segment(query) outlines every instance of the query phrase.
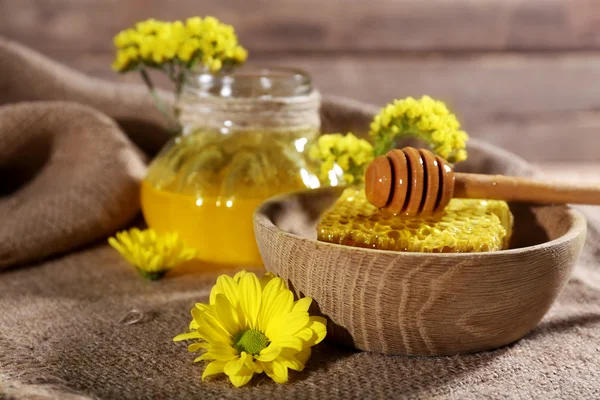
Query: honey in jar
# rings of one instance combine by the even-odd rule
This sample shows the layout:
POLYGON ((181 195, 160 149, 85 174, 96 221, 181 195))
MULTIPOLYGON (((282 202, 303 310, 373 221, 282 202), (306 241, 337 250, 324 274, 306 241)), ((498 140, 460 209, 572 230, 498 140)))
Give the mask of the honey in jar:
POLYGON ((322 184, 313 173, 314 167, 308 159, 308 148, 319 132, 319 94, 313 90, 309 77, 303 72, 285 69, 264 69, 215 74, 189 74, 176 107, 183 130, 181 134, 171 140, 153 161, 142 184, 141 197, 143 214, 149 226, 159 232, 178 232, 186 244, 199 250, 199 259, 208 263, 253 266, 262 264, 253 233, 253 214, 258 205, 269 197, 289 191, 318 187, 322 184))

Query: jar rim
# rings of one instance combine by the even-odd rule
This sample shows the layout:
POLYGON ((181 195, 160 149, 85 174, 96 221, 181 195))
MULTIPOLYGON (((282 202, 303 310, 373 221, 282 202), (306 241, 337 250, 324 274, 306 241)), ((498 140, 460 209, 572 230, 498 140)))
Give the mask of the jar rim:
POLYGON ((211 72, 203 71, 191 71, 186 78, 186 82, 189 86, 198 91, 198 95, 205 96, 259 98, 295 97, 310 95, 313 89, 311 76, 302 69, 287 67, 255 66, 246 66, 235 70, 211 72))

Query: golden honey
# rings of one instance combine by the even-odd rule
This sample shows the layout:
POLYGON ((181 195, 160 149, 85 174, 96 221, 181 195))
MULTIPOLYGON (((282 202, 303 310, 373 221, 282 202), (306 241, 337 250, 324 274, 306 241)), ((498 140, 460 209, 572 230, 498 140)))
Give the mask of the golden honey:
POLYGON ((512 231, 513 217, 506 202, 493 200, 452 199, 443 212, 428 217, 409 217, 390 213, 376 208, 367 201, 364 190, 346 189, 333 206, 323 216, 318 225, 318 240, 351 246, 376 249, 413 252, 444 253, 497 251, 508 248, 512 231))
POLYGON ((195 248, 199 251, 198 258, 220 264, 261 265, 261 258, 254 237, 252 216, 255 209, 264 199, 258 198, 240 198, 224 200, 217 197, 204 197, 200 198, 190 195, 184 195, 155 189, 149 183, 143 182, 141 190, 141 200, 145 218, 149 226, 160 232, 178 232, 187 245, 195 248))
POLYGON ((267 198, 282 193, 321 185, 318 178, 309 171, 313 169, 303 155, 309 132, 284 132, 276 133, 255 131, 240 135, 222 135, 211 132, 200 132, 177 138, 174 144, 166 147, 152 163, 141 188, 141 198, 142 210, 148 226, 159 232, 177 232, 187 245, 198 250, 198 258, 210 264, 226 264, 248 266, 262 265, 253 230, 253 212, 267 198))

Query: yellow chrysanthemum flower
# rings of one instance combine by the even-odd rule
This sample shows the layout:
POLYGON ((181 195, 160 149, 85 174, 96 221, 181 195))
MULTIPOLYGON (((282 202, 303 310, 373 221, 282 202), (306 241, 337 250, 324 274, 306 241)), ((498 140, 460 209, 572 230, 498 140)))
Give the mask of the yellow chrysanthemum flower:
POLYGON ((189 248, 182 241, 177 233, 158 234, 152 229, 141 231, 136 228, 127 231, 123 231, 108 239, 108 243, 122 255, 128 262, 136 267, 141 275, 151 280, 159 279, 170 269, 184 262, 195 258, 197 254, 197 250, 189 248))
POLYGON ((364 181, 364 171, 369 162, 373 159, 373 146, 365 140, 358 138, 351 133, 345 135, 339 134, 326 134, 319 137, 316 143, 312 145, 309 151, 309 157, 320 162, 320 179, 325 180, 327 179, 331 170, 337 165, 341 168, 344 173, 344 181, 348 184, 356 183, 364 181))
POLYGON ((455 115, 451 113, 443 102, 434 100, 428 96, 424 96, 418 100, 411 97, 401 100, 396 100, 384 107, 374 119, 370 127, 370 134, 375 140, 375 156, 381 155, 393 148, 395 140, 404 136, 412 136, 423 140, 430 145, 434 152, 451 163, 463 161, 467 158, 466 143, 468 136, 464 131, 460 130, 460 125, 455 115))
POLYGON ((234 386, 240 387, 248 383, 255 374, 265 373, 278 384, 288 382, 288 369, 302 371, 311 353, 311 347, 322 341, 326 335, 326 321, 323 317, 309 316, 308 309, 312 302, 312 298, 303 298, 294 302, 293 293, 287 288, 284 280, 269 273, 259 279, 255 274, 242 271, 232 277, 225 275, 220 275, 210 294, 209 304, 199 303, 191 310, 193 319, 190 325, 191 332, 175 336, 174 341, 198 338, 199 342, 191 344, 187 350, 194 352, 201 350, 206 351, 193 361, 210 360, 201 376, 203 380, 210 376, 222 373, 226 374, 234 386))

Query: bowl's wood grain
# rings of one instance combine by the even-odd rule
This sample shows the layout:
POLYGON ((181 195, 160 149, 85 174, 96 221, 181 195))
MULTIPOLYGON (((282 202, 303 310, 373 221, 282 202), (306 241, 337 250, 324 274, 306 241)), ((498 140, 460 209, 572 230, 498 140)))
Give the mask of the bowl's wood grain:
POLYGON ((259 247, 267 269, 285 279, 298 296, 310 296, 315 300, 319 311, 330 320, 328 337, 359 349, 389 354, 422 355, 447 355, 492 349, 518 340, 536 326, 550 307, 567 281, 584 243, 586 222, 579 213, 565 206, 512 205, 516 224, 513 249, 499 252, 463 254, 440 254, 406 253, 355 248, 315 241, 317 217, 340 195, 340 189, 330 188, 281 196, 264 203, 255 213, 255 229, 259 247))

